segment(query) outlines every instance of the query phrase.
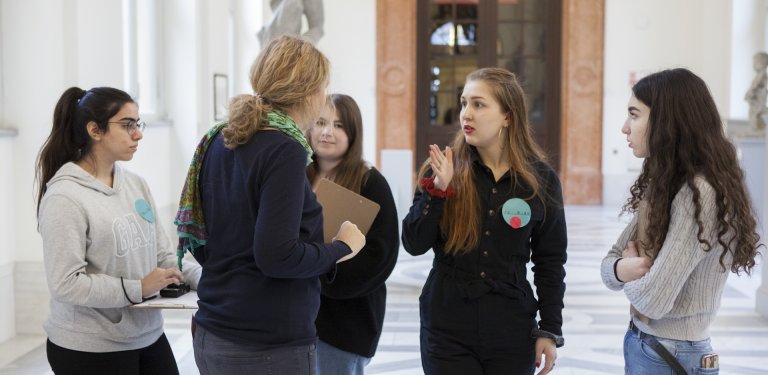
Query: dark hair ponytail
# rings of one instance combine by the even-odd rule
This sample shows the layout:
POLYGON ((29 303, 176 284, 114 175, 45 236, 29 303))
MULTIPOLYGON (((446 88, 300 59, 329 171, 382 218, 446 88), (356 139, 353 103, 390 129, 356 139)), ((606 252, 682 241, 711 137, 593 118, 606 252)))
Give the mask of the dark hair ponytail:
POLYGON ((107 132, 109 119, 118 113, 125 104, 134 102, 130 95, 121 90, 107 87, 93 88, 87 91, 77 87, 71 87, 64 92, 58 101, 54 110, 53 121, 51 132, 38 154, 35 179, 38 186, 38 195, 37 199, 38 211, 41 200, 47 189, 47 184, 59 169, 68 162, 80 160, 91 151, 92 141, 87 130, 87 124, 92 121, 96 124, 102 132, 107 132))

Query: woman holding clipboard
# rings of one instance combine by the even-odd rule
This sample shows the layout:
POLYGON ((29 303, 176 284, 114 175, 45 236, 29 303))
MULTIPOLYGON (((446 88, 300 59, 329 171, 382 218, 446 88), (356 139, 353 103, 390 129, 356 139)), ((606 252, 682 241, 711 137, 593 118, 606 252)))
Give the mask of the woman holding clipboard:
POLYGON ((356 102, 348 95, 334 94, 329 96, 318 120, 306 133, 314 153, 312 162, 307 169, 307 175, 315 189, 322 178, 326 178, 379 204, 380 209, 366 236, 366 245, 356 257, 339 265, 334 280, 321 276, 322 288, 321 303, 316 325, 319 338, 317 354, 318 374, 363 374, 364 369, 375 353, 383 324, 386 301, 386 289, 385 282, 394 268, 399 247, 397 215, 393 197, 387 181, 375 168, 369 167, 362 158, 362 117, 356 102))

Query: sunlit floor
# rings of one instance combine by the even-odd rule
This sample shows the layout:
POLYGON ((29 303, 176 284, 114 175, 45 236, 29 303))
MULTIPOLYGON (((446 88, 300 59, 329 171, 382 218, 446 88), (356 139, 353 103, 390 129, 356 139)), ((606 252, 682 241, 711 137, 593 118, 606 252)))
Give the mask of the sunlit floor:
MULTIPOLYGON (((628 321, 628 304, 623 293, 609 291, 602 284, 599 274, 599 262, 623 228, 625 219, 617 218, 617 210, 600 207, 571 206, 566 208, 569 238, 564 325, 565 347, 559 349, 557 364, 554 374, 623 374, 622 341, 628 321)), ((419 333, 418 298, 424 280, 431 266, 432 254, 414 258, 402 251, 397 266, 388 283, 388 302, 384 329, 376 356, 365 370, 369 374, 408 375, 422 374, 419 355, 419 333)), ((766 374, 765 365, 768 354, 768 321, 755 313, 755 292, 760 283, 760 270, 751 277, 731 275, 723 297, 721 310, 712 328, 712 340, 715 350, 720 354, 721 374, 766 374)), ((44 337, 19 337, 1 345, 0 352, 18 352, 0 371, 0 375, 38 375, 51 373, 45 357, 44 337)), ((189 329, 190 311, 167 310, 165 314, 166 320, 165 329, 174 350, 182 374, 197 374, 189 329)))

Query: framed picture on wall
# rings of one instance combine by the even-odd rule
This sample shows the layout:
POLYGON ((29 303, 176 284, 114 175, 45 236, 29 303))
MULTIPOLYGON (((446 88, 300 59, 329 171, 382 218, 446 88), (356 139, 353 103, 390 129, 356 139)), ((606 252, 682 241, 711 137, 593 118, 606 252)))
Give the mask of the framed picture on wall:
POLYGON ((214 74, 213 79, 214 116, 214 121, 220 121, 225 119, 227 115, 228 91, 228 77, 224 74, 214 74))

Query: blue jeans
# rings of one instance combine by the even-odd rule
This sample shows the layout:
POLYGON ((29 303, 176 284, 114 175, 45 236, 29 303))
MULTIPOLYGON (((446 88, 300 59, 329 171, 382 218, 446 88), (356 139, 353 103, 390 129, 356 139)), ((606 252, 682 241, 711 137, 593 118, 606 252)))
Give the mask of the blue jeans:
POLYGON ((197 324, 193 342, 195 360, 201 375, 238 374, 302 375, 316 375, 316 348, 314 344, 305 346, 296 346, 265 350, 256 350, 240 343, 236 343, 213 334, 197 324))
MULTIPOLYGON (((652 347, 642 340, 639 335, 628 330, 625 336, 624 343, 625 375, 676 375, 662 357, 655 352, 652 347)), ((678 340, 656 337, 659 342, 672 354, 690 375, 705 374, 719 374, 719 369, 701 369, 701 356, 713 353, 709 338, 699 341, 690 341, 678 340)))
POLYGON ((317 375, 363 375, 365 366, 370 363, 371 359, 351 352, 344 351, 322 341, 318 339, 317 350, 317 375))

